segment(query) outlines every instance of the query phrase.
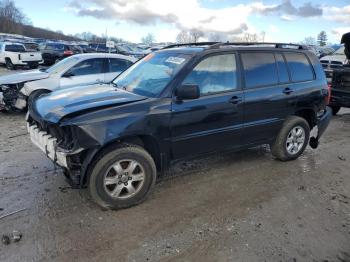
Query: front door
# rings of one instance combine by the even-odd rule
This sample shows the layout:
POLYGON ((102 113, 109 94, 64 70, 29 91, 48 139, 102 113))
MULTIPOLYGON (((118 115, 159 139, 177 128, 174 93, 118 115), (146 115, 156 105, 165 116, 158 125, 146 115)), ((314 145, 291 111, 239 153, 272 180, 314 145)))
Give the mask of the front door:
POLYGON ((81 62, 77 64, 63 74, 60 80, 60 87, 70 87, 80 85, 87 85, 99 83, 103 83, 105 81, 104 77, 106 65, 106 58, 94 58, 92 59, 88 59, 81 62))
POLYGON ((214 55, 202 59, 186 77, 182 84, 194 84, 199 86, 200 90, 200 98, 192 100, 177 101, 174 97, 172 104, 172 110, 171 129, 173 157, 176 159, 193 155, 193 154, 210 152, 240 144, 243 121, 243 108, 244 96, 237 79, 236 55, 229 53, 227 54, 214 55))

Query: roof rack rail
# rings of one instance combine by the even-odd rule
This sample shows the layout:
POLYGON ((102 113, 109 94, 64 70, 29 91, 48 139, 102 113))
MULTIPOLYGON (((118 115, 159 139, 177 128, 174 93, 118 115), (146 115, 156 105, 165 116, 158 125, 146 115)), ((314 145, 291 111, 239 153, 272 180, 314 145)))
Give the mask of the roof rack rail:
POLYGON ((218 48, 224 46, 260 46, 274 46, 274 48, 286 48, 295 47, 295 49, 302 49, 306 50, 307 49, 305 45, 289 43, 283 43, 265 42, 226 42, 224 43, 220 43, 214 44, 209 47, 211 49, 218 48))
POLYGON ((208 46, 209 49, 213 49, 228 46, 258 46, 272 46, 275 48, 291 48, 296 49, 307 50, 308 48, 304 45, 300 44, 286 43, 263 42, 262 42, 198 42, 194 43, 174 44, 165 47, 162 49, 166 49, 173 48, 187 46, 208 46))
POLYGON ((174 44, 163 47, 162 49, 166 49, 179 47, 186 46, 211 46, 217 44, 224 44, 220 42, 196 42, 194 43, 190 43, 178 44, 174 44))

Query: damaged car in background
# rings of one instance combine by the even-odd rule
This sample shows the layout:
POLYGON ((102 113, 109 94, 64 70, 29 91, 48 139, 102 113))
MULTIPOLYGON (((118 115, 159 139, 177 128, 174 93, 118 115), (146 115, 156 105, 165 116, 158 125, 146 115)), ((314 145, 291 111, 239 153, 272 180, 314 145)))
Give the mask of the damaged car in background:
POLYGON ((328 105, 330 93, 322 67, 317 57, 299 45, 273 44, 260 46, 256 43, 196 43, 184 45, 175 45, 150 54, 137 62, 109 84, 76 87, 65 91, 57 91, 39 98, 31 104, 26 118, 31 140, 38 147, 55 163, 63 168, 64 173, 74 187, 88 187, 92 198, 102 207, 115 209, 126 208, 140 203, 146 199, 154 186, 158 172, 165 171, 173 161, 224 150, 239 150, 269 143, 273 157, 282 161, 294 160, 301 156, 308 144, 313 148, 317 148, 320 138, 329 124, 332 114, 328 105), (315 133, 309 133, 315 128, 315 133))
POLYGON ((118 75, 134 63, 136 59, 132 57, 114 54, 98 54, 87 54, 75 55, 61 61, 49 68, 23 72, 0 77, 0 110, 6 110, 21 111, 26 109, 28 103, 30 103, 42 94, 49 93, 58 89, 69 88, 73 86, 82 84, 86 85, 100 83, 106 83, 110 82, 118 75))

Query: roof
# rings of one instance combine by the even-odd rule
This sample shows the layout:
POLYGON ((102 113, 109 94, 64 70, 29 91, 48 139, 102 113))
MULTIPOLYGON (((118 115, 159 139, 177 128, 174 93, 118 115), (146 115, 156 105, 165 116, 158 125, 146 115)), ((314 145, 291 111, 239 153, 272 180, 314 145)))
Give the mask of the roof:
POLYGON ((260 49, 280 49, 303 50, 308 50, 307 46, 303 45, 296 44, 290 43, 269 43, 255 42, 251 43, 247 42, 225 42, 227 43, 219 42, 199 42, 197 43, 175 44, 163 48, 162 50, 171 50, 169 49, 180 51, 185 51, 189 52, 198 51, 210 50, 221 49, 253 49, 251 48, 260 49))
POLYGON ((73 56, 76 57, 80 59, 91 58, 116 58, 125 59, 134 62, 138 60, 133 57, 128 56, 119 54, 105 53, 87 53, 83 54, 77 54, 73 56))

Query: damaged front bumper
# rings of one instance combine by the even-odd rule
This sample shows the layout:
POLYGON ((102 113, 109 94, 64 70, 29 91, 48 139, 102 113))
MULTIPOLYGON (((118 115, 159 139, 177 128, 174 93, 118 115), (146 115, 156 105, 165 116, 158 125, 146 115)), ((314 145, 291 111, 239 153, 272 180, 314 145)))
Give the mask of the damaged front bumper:
POLYGON ((31 125, 27 122, 27 129, 30 135, 32 143, 42 150, 48 158, 52 160, 56 164, 64 168, 69 169, 68 157, 79 153, 84 149, 80 149, 69 152, 59 148, 57 144, 57 139, 46 132, 39 129, 39 127, 34 124, 31 125))

